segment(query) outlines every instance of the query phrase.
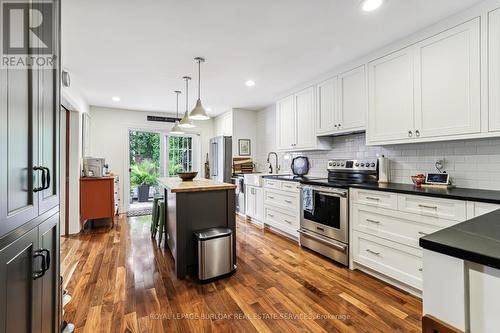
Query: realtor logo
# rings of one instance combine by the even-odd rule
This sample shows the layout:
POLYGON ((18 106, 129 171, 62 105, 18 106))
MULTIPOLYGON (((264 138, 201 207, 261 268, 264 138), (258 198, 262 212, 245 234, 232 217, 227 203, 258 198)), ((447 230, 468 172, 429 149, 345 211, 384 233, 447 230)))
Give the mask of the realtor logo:
POLYGON ((54 37, 53 3, 41 1, 20 2, 6 1, 1 1, 2 35, 2 56, 1 67, 18 67, 22 68, 45 67, 53 67, 54 61, 53 57, 55 44, 54 37))

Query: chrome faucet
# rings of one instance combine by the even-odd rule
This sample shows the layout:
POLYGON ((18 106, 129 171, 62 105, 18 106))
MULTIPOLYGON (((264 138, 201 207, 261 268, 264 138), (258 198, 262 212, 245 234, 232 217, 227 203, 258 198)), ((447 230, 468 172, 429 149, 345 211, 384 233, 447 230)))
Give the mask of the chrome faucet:
POLYGON ((269 152, 268 154, 267 161, 268 165, 269 163, 269 168, 271 175, 273 172, 273 168, 271 163, 270 162, 270 156, 273 155, 275 156, 275 167, 276 173, 279 173, 280 169, 279 165, 278 164, 278 156, 276 152, 269 152))

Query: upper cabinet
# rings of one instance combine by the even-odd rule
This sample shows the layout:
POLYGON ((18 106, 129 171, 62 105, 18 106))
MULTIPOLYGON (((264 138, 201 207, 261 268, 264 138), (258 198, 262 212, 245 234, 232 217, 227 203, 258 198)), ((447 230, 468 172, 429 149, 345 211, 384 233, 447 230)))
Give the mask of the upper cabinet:
POLYGON ((316 99, 314 87, 310 87, 277 102, 276 109, 276 120, 277 148, 282 151, 305 150, 318 150, 328 148, 328 144, 325 144, 323 140, 317 138, 315 129, 316 127, 316 99))
POLYGON ((333 135, 365 130, 366 106, 366 80, 365 65, 341 74, 318 85, 317 94, 318 105, 317 126, 316 133, 319 135, 333 135))
POLYGON ((500 131, 500 8, 489 13, 489 45, 488 49, 489 53, 489 65, 488 69, 489 75, 489 131, 500 131))
POLYGON ((473 134, 481 132, 481 100, 480 19, 477 18, 422 41, 414 45, 369 63, 369 104, 367 134, 367 142, 373 144, 385 144, 417 141, 424 138, 436 138, 445 139, 452 136, 473 134))

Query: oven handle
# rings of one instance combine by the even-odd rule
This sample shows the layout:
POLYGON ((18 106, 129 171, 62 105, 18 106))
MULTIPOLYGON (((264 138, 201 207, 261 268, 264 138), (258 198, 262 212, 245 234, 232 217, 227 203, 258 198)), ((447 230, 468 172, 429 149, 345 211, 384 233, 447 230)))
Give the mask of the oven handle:
POLYGON ((314 192, 327 196, 336 197, 346 198, 347 197, 347 193, 345 192, 327 192, 313 189, 314 192))
POLYGON ((316 235, 314 235, 301 228, 302 229, 296 230, 301 234, 302 234, 307 237, 311 238, 324 244, 330 246, 334 247, 338 249, 344 253, 347 249, 347 245, 342 244, 342 245, 337 243, 330 240, 327 240, 320 236, 316 235))

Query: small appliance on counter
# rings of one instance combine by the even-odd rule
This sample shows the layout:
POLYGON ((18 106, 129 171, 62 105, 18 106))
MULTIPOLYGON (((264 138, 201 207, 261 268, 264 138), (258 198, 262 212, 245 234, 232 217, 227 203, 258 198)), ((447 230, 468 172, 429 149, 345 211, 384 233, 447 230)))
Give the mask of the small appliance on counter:
POLYGON ((94 177, 99 178, 105 176, 105 172, 107 173, 108 166, 106 165, 105 160, 104 158, 89 157, 85 157, 83 162, 83 166, 84 176, 87 177, 94 177))
POLYGON ((426 175, 422 174, 410 177, 417 188, 425 187, 426 188, 435 188, 448 189, 454 187, 451 179, 449 174, 445 173, 427 173, 426 175))
POLYGON ((307 157, 303 156, 299 156, 292 159, 291 168, 294 175, 297 176, 301 177, 308 174, 309 170, 309 161, 307 157))

